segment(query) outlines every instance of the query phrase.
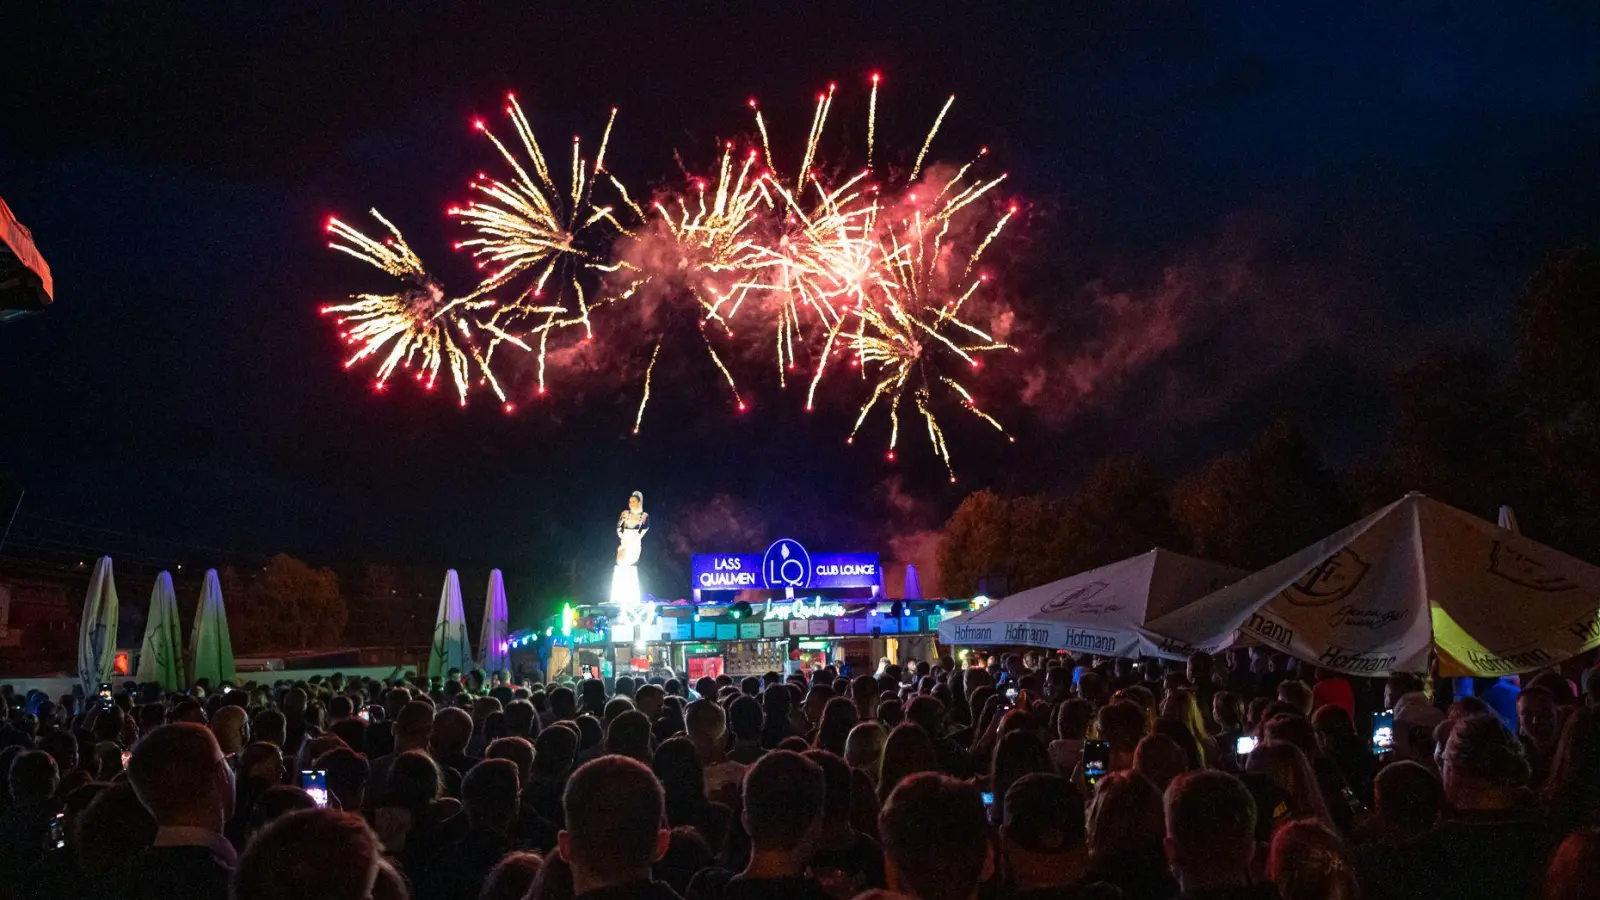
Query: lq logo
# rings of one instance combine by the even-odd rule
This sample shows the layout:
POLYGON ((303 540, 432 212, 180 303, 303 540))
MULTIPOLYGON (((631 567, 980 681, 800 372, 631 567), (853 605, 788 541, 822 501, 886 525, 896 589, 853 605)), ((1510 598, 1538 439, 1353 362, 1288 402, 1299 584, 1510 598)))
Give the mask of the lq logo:
POLYGON ((806 588, 811 585, 812 567, 809 555, 803 546, 793 539, 784 538, 776 541, 767 548, 762 559, 762 572, 764 581, 769 588, 806 588))

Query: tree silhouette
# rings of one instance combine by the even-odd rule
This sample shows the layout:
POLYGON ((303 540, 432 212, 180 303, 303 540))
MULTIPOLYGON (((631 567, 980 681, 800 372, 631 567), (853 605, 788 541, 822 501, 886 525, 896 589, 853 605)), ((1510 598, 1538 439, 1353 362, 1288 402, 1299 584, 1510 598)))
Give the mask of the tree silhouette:
POLYGON ((1247 568, 1259 568, 1281 559, 1350 523, 1358 510, 1337 475, 1326 465, 1299 425, 1282 419, 1270 425, 1243 450, 1222 454, 1179 482, 1173 492, 1172 515, 1187 534, 1192 551, 1203 558, 1247 568))

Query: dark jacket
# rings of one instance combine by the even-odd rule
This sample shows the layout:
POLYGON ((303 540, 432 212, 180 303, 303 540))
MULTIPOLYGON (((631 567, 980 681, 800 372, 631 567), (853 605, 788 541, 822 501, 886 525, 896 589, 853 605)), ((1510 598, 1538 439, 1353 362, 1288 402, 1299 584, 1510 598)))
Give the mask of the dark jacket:
POLYGON ((573 900, 681 900, 678 894, 666 883, 657 881, 650 881, 621 885, 594 890, 577 895, 573 900))
POLYGON ((147 847, 110 877, 104 896, 124 900, 168 900, 173 897, 188 900, 228 900, 231 870, 217 859, 208 848, 197 846, 176 846, 172 847, 147 847))

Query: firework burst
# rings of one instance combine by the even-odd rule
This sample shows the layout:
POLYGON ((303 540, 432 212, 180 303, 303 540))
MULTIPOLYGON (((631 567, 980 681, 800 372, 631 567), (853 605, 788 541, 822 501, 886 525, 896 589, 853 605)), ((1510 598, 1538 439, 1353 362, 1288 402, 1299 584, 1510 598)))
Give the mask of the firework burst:
POLYGON ((591 338, 594 282, 584 274, 616 271, 607 256, 617 235, 631 233, 617 217, 617 205, 600 205, 594 202, 595 187, 604 174, 619 191, 624 211, 639 212, 620 183, 606 173, 603 165, 618 111, 612 108, 592 162, 584 157, 581 139, 574 135, 565 183, 560 185, 516 96, 507 93, 505 112, 516 133, 519 156, 479 118, 472 126, 487 137, 510 170, 507 178, 493 178, 481 172, 469 185, 474 199, 446 211, 474 230, 474 236, 456 243, 456 248, 469 251, 485 274, 476 292, 481 295, 505 288, 513 288, 511 299, 480 324, 491 335, 482 354, 484 377, 504 403, 506 398, 493 375, 490 363, 495 350, 504 342, 531 351, 528 341, 537 338, 539 395, 544 393, 547 353, 552 332, 567 327, 582 327, 585 339, 591 338))
POLYGON ((908 168, 887 163, 876 133, 880 78, 874 73, 867 105, 866 167, 841 173, 819 165, 836 92, 834 84, 818 95, 798 167, 787 171, 774 159, 766 117, 751 99, 759 145, 743 150, 724 142, 713 172, 640 204, 604 164, 617 114, 613 108, 591 161, 575 136, 569 163, 553 168, 515 96, 507 94, 506 113, 516 138, 504 141, 479 120, 473 124, 494 145, 506 167, 499 178, 480 173, 470 184, 472 200, 447 211, 472 232, 455 246, 470 253, 481 274, 472 293, 451 300, 390 222, 378 217, 391 236, 376 240, 332 219, 333 247, 401 279, 405 288, 390 294, 361 294, 322 312, 339 316, 342 338, 357 349, 345 366, 376 359, 380 389, 398 368, 413 369, 428 389, 447 368, 463 403, 474 384, 487 385, 510 410, 512 405, 494 371, 495 350, 506 344, 537 354, 537 393, 544 394, 549 346, 564 329, 580 328, 585 341, 595 336, 597 316, 616 326, 613 309, 634 308, 640 322, 634 345, 650 349, 633 428, 641 429, 662 348, 690 329, 725 382, 739 411, 747 407, 726 356, 746 318, 768 326, 781 387, 804 365, 809 369, 804 404, 812 410, 825 383, 841 395, 858 382, 864 391, 848 441, 853 442, 876 409, 887 408, 890 460, 900 445, 902 414, 920 418, 934 452, 954 478, 949 447, 936 410, 953 402, 1003 434, 1000 422, 980 408, 968 383, 985 354, 1012 349, 992 326, 995 300, 982 296, 988 280, 980 262, 1017 212, 1014 206, 993 220, 989 213, 1004 177, 976 178, 985 149, 961 166, 929 163, 933 145, 955 98, 943 102, 908 168), (825 374, 845 361, 860 376, 829 381, 825 374))
MULTIPOLYGON (((785 227, 772 252, 783 256, 784 289, 777 305, 777 357, 781 381, 796 364, 796 345, 819 344, 805 402, 810 411, 830 363, 847 356, 872 387, 858 411, 850 442, 881 400, 890 412, 889 459, 893 459, 899 441, 901 404, 906 398, 924 422, 932 448, 950 471, 949 448, 935 411, 936 394, 952 394, 964 408, 1003 433, 1000 423, 980 408, 963 380, 981 366, 980 355, 1011 348, 971 321, 970 307, 988 278, 977 270, 981 259, 1017 212, 1013 205, 980 237, 975 222, 1006 176, 980 180, 971 176, 988 148, 960 167, 923 169, 934 140, 955 100, 952 94, 939 109, 908 172, 879 174, 874 167, 879 76, 872 74, 866 135, 868 168, 834 183, 813 168, 835 96, 835 85, 818 95, 798 175, 792 189, 773 175, 774 191, 781 200, 785 227), (809 340, 800 338, 806 323, 810 324, 809 340), (945 374, 946 366, 963 375, 945 374)), ((757 127, 774 172, 765 119, 753 99, 757 127)))
POLYGON ((755 151, 737 157, 733 143, 725 143, 713 179, 692 178, 685 190, 664 193, 651 204, 652 215, 638 233, 630 234, 619 250, 619 265, 626 288, 605 302, 655 302, 659 307, 646 317, 655 323, 656 338, 645 376, 634 431, 639 429, 650 395, 655 363, 676 322, 692 320, 701 346, 726 384, 738 411, 748 408, 733 374, 715 343, 736 337, 731 323, 753 294, 769 295, 780 291, 782 260, 768 250, 768 227, 774 202, 766 174, 758 169, 755 151))
POLYGON ((890 423, 888 458, 893 460, 900 436, 901 406, 908 399, 925 426, 929 442, 954 482, 948 444, 935 410, 936 393, 952 395, 966 411, 1003 433, 1003 426, 981 408, 957 372, 972 373, 980 369, 982 354, 1015 349, 972 322, 963 311, 989 279, 973 272, 984 250, 1004 228, 1014 210, 1009 210, 968 255, 947 239, 951 228, 948 204, 925 216, 919 208, 904 223, 882 227, 884 263, 891 276, 877 302, 855 307, 856 331, 842 345, 854 354, 854 363, 873 387, 860 407, 848 441, 852 441, 879 402, 888 406, 890 423))
POLYGON ((477 297, 448 300, 440 283, 432 277, 396 227, 374 209, 370 212, 389 232, 387 239, 373 239, 336 218, 329 218, 326 228, 334 236, 328 246, 362 261, 405 283, 407 287, 389 294, 354 294, 349 303, 323 306, 320 313, 335 316, 344 342, 358 349, 343 364, 348 369, 367 359, 378 360, 374 388, 381 391, 398 368, 415 369, 415 377, 427 390, 433 390, 441 369, 449 369, 462 404, 466 403, 473 360, 478 357, 469 316, 494 304, 477 297))

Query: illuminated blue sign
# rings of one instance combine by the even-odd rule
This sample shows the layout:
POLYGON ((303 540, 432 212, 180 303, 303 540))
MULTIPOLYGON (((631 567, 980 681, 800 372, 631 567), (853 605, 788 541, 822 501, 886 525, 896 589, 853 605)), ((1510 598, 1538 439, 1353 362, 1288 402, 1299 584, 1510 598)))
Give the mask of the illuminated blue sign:
POLYGON ((811 554, 797 541, 785 537, 772 543, 763 554, 695 554, 691 561, 691 579, 695 590, 800 590, 850 588, 882 588, 882 571, 878 555, 873 553, 811 554))

